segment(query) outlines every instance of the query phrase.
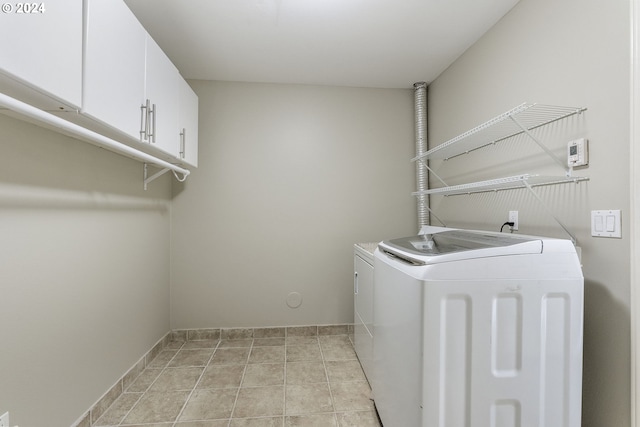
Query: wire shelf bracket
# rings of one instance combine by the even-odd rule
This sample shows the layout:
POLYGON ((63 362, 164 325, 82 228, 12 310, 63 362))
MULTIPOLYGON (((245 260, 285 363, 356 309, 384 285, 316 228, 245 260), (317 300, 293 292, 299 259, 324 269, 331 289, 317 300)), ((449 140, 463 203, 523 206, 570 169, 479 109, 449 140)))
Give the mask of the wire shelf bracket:
POLYGON ((433 170, 433 169, 429 167, 427 161, 426 163, 426 159, 421 158, 417 161, 426 169, 437 179, 446 187, 449 185, 433 170))
POLYGON ((144 162, 143 167, 143 184, 145 192, 148 188, 148 184, 154 180, 165 174, 165 173, 169 171, 169 169, 168 168, 164 168, 154 174, 150 176, 149 175, 149 170, 148 172, 149 164, 144 162))
POLYGON ((526 181, 522 181, 530 193, 537 199, 540 204, 547 212, 565 232, 570 238, 574 246, 577 246, 577 239, 573 233, 571 233, 564 223, 555 215, 551 209, 533 189, 531 185, 526 181))

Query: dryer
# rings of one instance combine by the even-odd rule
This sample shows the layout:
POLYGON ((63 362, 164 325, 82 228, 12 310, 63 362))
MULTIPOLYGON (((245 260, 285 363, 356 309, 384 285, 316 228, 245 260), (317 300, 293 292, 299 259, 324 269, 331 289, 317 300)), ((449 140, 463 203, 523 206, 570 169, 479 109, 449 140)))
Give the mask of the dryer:
POLYGON ((561 239, 424 226, 420 235, 381 242, 374 253, 374 353, 372 390, 377 409, 384 427, 579 427, 581 423, 583 325, 583 277, 579 259, 571 241, 561 239))

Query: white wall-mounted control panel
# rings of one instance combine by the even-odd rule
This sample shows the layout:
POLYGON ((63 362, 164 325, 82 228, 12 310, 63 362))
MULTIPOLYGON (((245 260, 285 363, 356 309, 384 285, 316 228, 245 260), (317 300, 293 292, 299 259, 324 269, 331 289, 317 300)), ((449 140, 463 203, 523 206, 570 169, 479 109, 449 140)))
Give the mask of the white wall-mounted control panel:
POLYGON ((568 167, 575 167, 588 165, 588 140, 584 138, 579 139, 568 142, 567 151, 568 167))

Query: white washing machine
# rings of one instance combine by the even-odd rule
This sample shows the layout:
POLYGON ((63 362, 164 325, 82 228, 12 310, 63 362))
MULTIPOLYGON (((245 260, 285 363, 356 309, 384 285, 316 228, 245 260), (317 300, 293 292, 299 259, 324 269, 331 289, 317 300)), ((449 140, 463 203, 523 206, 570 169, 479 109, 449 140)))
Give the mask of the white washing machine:
POLYGON ((381 242, 374 254, 374 353, 372 386, 375 403, 384 427, 580 427, 581 421, 583 326, 583 275, 574 245, 568 240, 477 231, 424 227, 420 235, 381 242))

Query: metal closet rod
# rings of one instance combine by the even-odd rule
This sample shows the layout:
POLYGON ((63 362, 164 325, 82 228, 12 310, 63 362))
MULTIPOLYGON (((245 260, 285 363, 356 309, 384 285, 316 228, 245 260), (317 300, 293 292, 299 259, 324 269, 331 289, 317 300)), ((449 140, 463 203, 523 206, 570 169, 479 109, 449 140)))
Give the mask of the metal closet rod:
POLYGON ((66 134, 114 152, 134 159, 143 162, 153 164, 165 169, 171 170, 182 175, 184 179, 190 174, 189 170, 183 168, 128 146, 124 144, 51 114, 4 94, 0 93, 0 108, 5 108, 13 111, 23 116, 33 119, 39 123, 54 127, 61 130, 66 134))

